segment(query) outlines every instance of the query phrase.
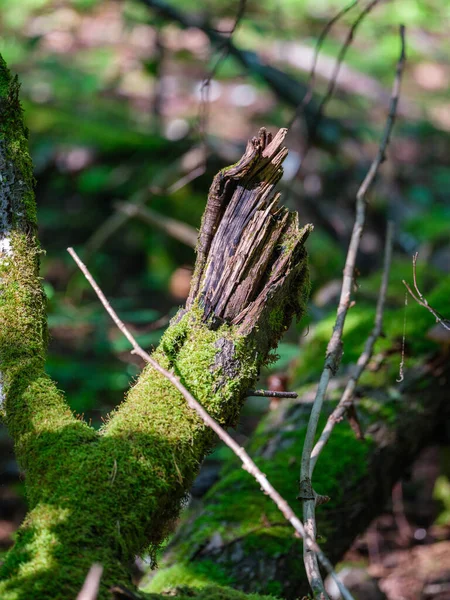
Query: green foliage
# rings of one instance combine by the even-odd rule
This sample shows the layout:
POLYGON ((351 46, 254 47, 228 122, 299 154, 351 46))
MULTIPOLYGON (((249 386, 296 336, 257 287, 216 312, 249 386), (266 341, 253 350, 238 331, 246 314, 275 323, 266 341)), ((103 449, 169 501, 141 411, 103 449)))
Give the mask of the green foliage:
POLYGON ((436 521, 437 524, 442 525, 447 525, 450 521, 450 484, 449 479, 444 475, 440 475, 436 480, 433 495, 434 499, 438 500, 442 505, 442 509, 436 521))
MULTIPOLYGON (((21 107, 18 99, 19 87, 18 79, 12 77, 2 57, 0 55, 0 95, 2 118, 0 125, 0 135, 1 149, 3 161, 11 161, 13 173, 8 173, 7 162, 3 167, 5 171, 2 177, 2 185, 11 187, 10 196, 13 204, 22 208, 20 220, 14 212, 10 216, 12 227, 22 226, 26 223, 32 227, 36 226, 36 210, 33 191, 34 185, 33 169, 28 150, 28 139, 27 131, 23 124, 21 107), (13 187, 16 175, 21 178, 20 203, 16 197, 19 193, 13 187)), ((7 207, 2 207, 4 211, 7 207)))
POLYGON ((74 108, 38 106, 31 109, 31 105, 24 101, 24 107, 29 115, 28 120, 29 127, 33 130, 34 135, 44 136, 54 142, 70 144, 87 144, 105 152, 159 150, 166 150, 171 146, 158 137, 141 132, 120 114, 109 105, 98 106, 93 110, 92 105, 81 106, 74 112, 74 108), (73 128, 74 119, 76 119, 77 127, 73 128), (109 126, 114 121, 114 127, 109 126))
MULTIPOLYGON (((415 358, 437 349, 436 342, 427 338, 427 331, 434 325, 434 319, 426 309, 420 306, 408 296, 408 305, 404 307, 405 291, 402 279, 412 282, 412 267, 410 261, 393 262, 388 291, 388 307, 384 310, 383 323, 384 337, 377 340, 375 352, 389 350, 400 345, 403 338, 404 317, 406 317, 405 339, 406 343, 406 365, 413 364, 415 358), (394 301, 397 306, 393 308, 389 307, 389 303, 394 301)), ((362 351, 366 340, 374 326, 376 295, 380 280, 380 273, 360 282, 359 295, 370 294, 372 302, 356 297, 356 305, 351 308, 347 316, 343 338, 344 348, 343 365, 355 363, 362 351)), ((327 345, 335 320, 335 314, 331 313, 328 317, 323 319, 311 329, 301 351, 301 357, 296 368, 296 376, 299 383, 317 378, 321 371, 327 345)), ((431 306, 444 315, 448 309, 448 299, 450 292, 450 278, 441 278, 426 265, 419 265, 417 270, 419 286, 421 274, 426 272, 426 297, 431 306)), ((393 383, 400 359, 398 353, 392 362, 388 377, 393 383)), ((380 372, 372 375, 366 372, 363 376, 363 382, 369 382, 373 377, 378 378, 379 385, 383 385, 380 372)))
POLYGON ((319 229, 315 231, 314 235, 308 240, 308 250, 311 257, 311 278, 313 282, 313 291, 320 287, 320 285, 335 277, 341 268, 345 261, 344 253, 330 237, 327 233, 319 229))
POLYGON ((0 8, 2 12, 2 16, 7 26, 13 29, 18 29, 22 27, 33 12, 44 7, 48 2, 48 0, 23 0, 20 4, 16 3, 12 3, 7 0, 1 0, 0 4, 0 8))
POLYGON ((410 219, 406 226, 406 230, 414 235, 419 240, 423 242, 429 242, 434 243, 441 240, 444 241, 448 240, 450 233, 450 211, 449 207, 436 207, 434 211, 428 215, 426 220, 421 217, 417 217, 410 219))

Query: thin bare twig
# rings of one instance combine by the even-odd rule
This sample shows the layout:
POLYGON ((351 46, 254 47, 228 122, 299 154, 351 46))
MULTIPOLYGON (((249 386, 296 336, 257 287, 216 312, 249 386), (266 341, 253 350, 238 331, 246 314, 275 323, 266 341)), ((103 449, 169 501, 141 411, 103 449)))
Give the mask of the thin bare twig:
POLYGON ((392 257, 393 236, 394 228, 393 222, 389 221, 387 228, 384 259, 383 274, 376 310, 374 327, 365 344, 364 349, 358 359, 355 370, 348 382, 341 398, 337 406, 329 417, 322 433, 311 454, 311 475, 321 452, 326 445, 336 423, 340 421, 350 406, 352 402, 356 386, 361 375, 366 368, 372 356, 374 346, 382 331, 382 323, 392 257))
POLYGON ((352 0, 352 2, 338 12, 335 16, 330 19, 323 29, 319 37, 315 46, 313 60, 308 80, 308 86, 305 95, 296 110, 287 128, 290 129, 298 117, 311 100, 312 99, 316 73, 316 69, 319 56, 323 43, 334 24, 346 14, 355 6, 356 6, 359 0, 352 0))
MULTIPOLYGON (((91 236, 86 243, 84 249, 84 259, 87 263, 93 255, 106 243, 108 239, 116 233, 119 229, 125 225, 132 215, 124 211, 119 210, 111 214, 103 223, 91 236)), ((205 171, 204 165, 202 164, 180 178, 165 190, 153 185, 148 186, 148 187, 133 194, 127 204, 129 207, 133 206, 138 208, 144 206, 152 194, 164 194, 171 195, 195 179, 201 176, 205 171)), ((164 178, 173 174, 173 165, 170 170, 164 173, 164 178)))
POLYGON ((158 228, 168 235, 190 247, 195 248, 197 241, 198 233, 196 229, 181 221, 168 217, 139 204, 135 203, 118 202, 115 206, 119 212, 125 214, 129 217, 136 217, 149 224, 158 228))
POLYGON ((96 600, 99 590, 100 582, 103 572, 103 568, 101 564, 94 563, 91 567, 87 575, 81 590, 77 596, 77 600, 96 600))
POLYGON ((186 185, 204 174, 206 169, 204 164, 201 164, 193 169, 185 175, 180 178, 174 183, 167 188, 167 194, 171 195, 186 186, 186 185))
POLYGON ((208 413, 203 407, 181 383, 174 373, 166 370, 145 351, 139 345, 131 333, 112 307, 86 267, 72 248, 67 248, 68 251, 90 284, 106 310, 118 328, 128 340, 133 348, 131 352, 141 357, 157 371, 173 384, 185 399, 189 407, 197 413, 200 417, 236 455, 241 460, 243 469, 254 477, 264 491, 272 500, 286 519, 300 536, 304 538, 306 545, 317 554, 320 561, 336 583, 345 600, 353 600, 351 595, 335 573, 332 565, 320 548, 315 540, 311 539, 305 532, 304 526, 287 502, 270 483, 247 453, 208 413))
POLYGON ((360 24, 380 0, 371 0, 356 18, 351 27, 336 59, 335 67, 326 91, 317 108, 316 116, 313 128, 310 134, 310 138, 313 139, 319 123, 321 119, 325 105, 327 104, 333 95, 340 69, 346 54, 352 42, 356 32, 360 24))
POLYGON ((436 321, 440 323, 446 330, 450 331, 450 321, 446 319, 435 310, 431 307, 426 299, 420 291, 417 284, 417 279, 416 272, 418 253, 414 253, 412 261, 413 261, 413 281, 415 290, 418 295, 415 295, 408 283, 404 280, 402 281, 412 298, 420 305, 425 308, 435 317, 436 321))
MULTIPOLYGON (((303 449, 301 461, 300 484, 300 497, 303 501, 304 521, 306 533, 315 540, 315 496, 311 484, 311 480, 313 464, 311 458, 318 422, 321 412, 323 403, 331 377, 337 373, 342 357, 342 335, 346 317, 350 304, 352 291, 354 283, 354 274, 356 258, 365 221, 366 205, 366 194, 373 182, 380 166, 383 162, 395 119, 399 95, 401 78, 405 61, 405 49, 404 26, 400 26, 401 53, 397 66, 393 87, 390 110, 387 119, 382 139, 376 156, 356 195, 356 215, 343 274, 343 281, 335 325, 327 349, 325 364, 319 382, 314 402, 312 407, 303 449)), ((325 593, 315 554, 304 544, 304 556, 305 566, 309 581, 314 583, 319 593, 325 593)))
POLYGON ((357 253, 365 221, 366 202, 365 197, 368 190, 375 178, 377 172, 384 159, 385 154, 394 122, 399 93, 401 77, 405 59, 404 28, 402 25, 400 29, 401 43, 401 55, 397 67, 397 72, 394 84, 391 107, 384 133, 378 152, 370 168, 357 193, 356 216, 348 251, 344 270, 343 281, 335 326, 327 350, 327 354, 324 369, 320 379, 316 397, 317 401, 313 407, 309 428, 310 432, 305 441, 302 459, 305 477, 310 477, 310 461, 312 446, 318 419, 328 384, 331 377, 338 369, 342 354, 342 335, 346 317, 350 304, 351 294, 354 282, 354 272, 357 253), (304 469, 307 463, 308 468, 304 469))
POLYGON ((199 133, 204 152, 204 164, 206 164, 208 154, 207 133, 209 117, 209 91, 211 82, 218 70, 223 60, 230 54, 231 48, 231 42, 233 35, 238 27, 245 13, 247 0, 239 0, 239 4, 232 28, 227 34, 220 33, 223 37, 222 43, 219 47, 219 55, 210 71, 202 82, 200 89, 200 104, 197 123, 199 133))
POLYGON ((232 36, 244 15, 246 7, 247 1, 248 0, 239 0, 239 3, 235 18, 235 20, 232 27, 230 31, 224 32, 226 31, 220 31, 221 34, 224 35, 232 36))
POLYGON ((153 120, 153 126, 156 133, 161 133, 163 106, 165 93, 164 86, 165 79, 163 77, 165 65, 166 50, 164 42, 164 34, 161 27, 155 27, 155 50, 153 59, 155 65, 154 82, 154 89, 153 96, 151 100, 151 109, 153 120))
MULTIPOLYGON (((331 76, 325 93, 318 105, 312 118, 312 124, 309 128, 307 137, 306 146, 292 181, 296 180, 301 169, 304 163, 305 158, 313 144, 323 116, 325 107, 332 97, 345 56, 354 38, 356 31, 363 20, 380 0, 371 0, 358 16, 352 24, 337 56, 331 76)), ((354 4, 350 4, 336 15, 325 28, 319 39, 315 61, 317 62, 320 46, 334 23, 340 18, 353 8, 354 4)), ((308 88, 309 96, 305 102, 308 92, 304 99, 296 111, 291 121, 291 126, 300 114, 308 105, 311 99, 312 93, 311 82, 308 88)), ((314 72, 317 64, 313 64, 314 72)))
POLYGON ((397 384, 403 382, 404 378, 405 351, 406 329, 406 317, 408 301, 408 294, 405 290, 404 312, 403 325, 402 338, 401 355, 401 359, 399 367, 399 376, 396 380, 397 384))
POLYGON ((280 391, 270 390, 264 390, 248 390, 248 396, 260 397, 281 398, 297 398, 298 394, 295 392, 280 391))

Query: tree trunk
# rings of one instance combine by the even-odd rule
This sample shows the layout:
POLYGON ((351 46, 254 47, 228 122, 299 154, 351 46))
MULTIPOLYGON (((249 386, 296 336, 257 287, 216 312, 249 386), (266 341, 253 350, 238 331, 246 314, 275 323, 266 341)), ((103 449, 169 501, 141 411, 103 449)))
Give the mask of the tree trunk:
MULTIPOLYGON (((215 441, 212 433, 165 378, 148 366, 100 432, 73 416, 61 392, 44 372, 47 339, 45 301, 39 277, 39 245, 36 235, 36 212, 33 190, 34 183, 19 100, 17 79, 12 79, 4 62, 0 57, 0 412, 14 440, 18 461, 26 473, 26 486, 30 510, 1 569, 0 597, 4 600, 75 599, 92 562, 102 563, 104 571, 99 599, 109 598, 108 589, 113 583, 129 585, 128 561, 149 546, 153 555, 169 532, 202 461, 215 441)), ((153 356, 162 366, 175 372, 185 386, 224 427, 236 423, 247 390, 254 385, 258 373, 294 315, 302 316, 309 287, 306 252, 303 244, 312 227, 298 228, 297 215, 278 205, 278 198, 271 195, 282 173, 281 164, 288 151, 283 147, 284 129, 273 138, 263 130, 248 145, 242 160, 217 175, 211 188, 199 238, 198 255, 192 288, 186 308, 176 316, 153 356)))

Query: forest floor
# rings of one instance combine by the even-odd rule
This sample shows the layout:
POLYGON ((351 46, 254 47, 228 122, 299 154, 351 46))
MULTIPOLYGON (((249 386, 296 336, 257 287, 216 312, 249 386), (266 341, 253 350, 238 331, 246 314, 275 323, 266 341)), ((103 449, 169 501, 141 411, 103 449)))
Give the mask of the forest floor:
POLYGON ((386 509, 371 525, 364 534, 358 537, 343 560, 345 572, 343 578, 354 591, 357 596, 368 600, 450 600, 450 526, 435 524, 439 511, 439 503, 436 499, 436 482, 439 476, 439 460, 444 451, 436 445, 425 449, 418 458, 405 478, 394 487, 389 505, 386 509))

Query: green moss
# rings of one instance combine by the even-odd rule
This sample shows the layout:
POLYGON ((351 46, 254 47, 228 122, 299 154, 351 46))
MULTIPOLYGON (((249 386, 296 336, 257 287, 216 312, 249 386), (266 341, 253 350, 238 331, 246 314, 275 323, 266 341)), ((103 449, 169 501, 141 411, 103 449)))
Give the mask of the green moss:
POLYGON ((175 565, 166 570, 159 571, 152 580, 151 585, 151 592, 163 592, 170 588, 182 586, 189 586, 199 588, 214 585, 232 585, 233 581, 230 577, 226 575, 223 569, 212 561, 205 560, 205 561, 192 563, 192 566, 180 565, 175 565))
MULTIPOLYGON (((14 431, 20 460, 27 468, 28 493, 32 511, 1 573, 14 593, 0 583, 0 590, 12 598, 38 597, 34 584, 22 575, 38 561, 42 568, 38 580, 46 585, 55 578, 54 569, 68 559, 57 548, 71 549, 83 546, 86 560, 101 560, 106 573, 114 574, 115 580, 127 581, 126 570, 117 567, 151 544, 150 552, 154 553, 169 531, 202 460, 214 443, 214 435, 188 406, 179 392, 162 376, 148 366, 123 403, 114 413, 99 435, 69 413, 61 395, 42 373, 43 360, 29 358, 23 385, 11 385, 10 404, 11 427, 14 431), (68 518, 43 528, 41 516, 50 507, 68 518), (50 544, 48 553, 36 552, 41 542, 53 537, 58 541, 50 544), (31 370, 32 359, 37 363, 31 370)), ((197 309, 187 314, 167 331, 155 356, 162 366, 172 369, 213 416, 226 425, 236 422, 242 402, 258 371, 260 360, 252 345, 226 325, 213 332, 201 321, 201 314, 197 309), (231 381, 215 360, 225 341, 235 351, 235 371, 231 381)), ((62 587, 61 598, 74 595, 86 566, 84 561, 75 562, 69 571, 71 583, 57 578, 62 587)), ((16 358, 11 356, 11 370, 16 358)))
POLYGON ((284 319, 284 314, 282 308, 278 307, 276 307, 270 312, 269 317, 269 322, 271 326, 271 327, 276 328, 282 326, 284 319))
MULTIPOLYGON (((5 407, 8 427, 20 449, 21 438, 31 430, 38 432, 53 417, 60 419, 64 423, 72 418, 62 397, 55 389, 53 384, 47 385, 43 370, 46 354, 47 336, 45 307, 46 303, 38 275, 38 261, 39 253, 34 238, 13 230, 10 235, 12 256, 2 262, 0 269, 0 361, 2 367, 4 391, 6 398, 5 407)), ((18 455, 21 461, 26 462, 25 456, 18 455)))
POLYGON ((0 56, 0 98, 5 98, 8 94, 11 76, 6 64, 1 55, 0 56))
POLYGON ((278 581, 270 581, 267 587, 267 591, 269 595, 276 596, 281 596, 282 594, 282 586, 280 582, 278 581))
POLYGON ((369 415, 375 419, 379 419, 389 424, 394 424, 398 416, 398 400, 401 400, 400 396, 397 401, 385 402, 382 403, 370 397, 363 397, 358 402, 358 407, 364 410, 367 415, 369 415))
MULTIPOLYGON (((263 546, 265 555, 274 558, 281 556, 294 544, 295 540, 293 539, 292 532, 288 523, 281 523, 277 525, 264 528, 255 528, 255 532, 250 532, 243 537, 243 546, 245 555, 250 555, 254 552, 258 552, 263 546)), ((268 586, 267 592, 272 593, 268 586)))
MULTIPOLYGON (((102 594, 106 594, 109 573, 116 581, 127 581, 127 572, 121 565, 151 544, 150 551, 153 555, 169 531, 202 460, 214 442, 213 434, 187 405, 180 393, 162 376, 150 367, 144 370, 139 380, 99 434, 71 415, 66 408, 62 397, 48 378, 41 374, 42 361, 38 360, 33 370, 27 369, 30 381, 22 386, 11 386, 11 421, 17 440, 18 456, 27 469, 28 496, 32 510, 0 574, 7 580, 0 588, 5 598, 17 600, 28 597, 39 598, 38 587, 51 589, 55 599, 74 596, 88 567, 87 561, 102 561, 106 575, 102 594), (55 571, 70 558, 66 554, 83 546, 83 560, 72 561, 65 577, 55 577, 55 571), (41 566, 37 583, 27 578, 26 574, 36 570, 36 563, 41 566), (57 596, 55 579, 62 590, 57 596)), ((252 345, 234 333, 227 324, 216 331, 209 330, 195 310, 169 329, 155 355, 161 365, 174 371, 212 415, 225 425, 235 422, 247 390, 257 373, 259 364, 252 345), (235 372, 231 382, 222 371, 223 366, 214 362, 225 340, 235 351, 235 372)))
POLYGON ((228 588, 217 586, 208 586, 196 588, 181 586, 176 588, 169 588, 166 594, 162 596, 150 593, 144 596, 150 600, 162 600, 168 596, 175 597, 181 600, 189 600, 193 598, 197 600, 274 600, 274 596, 262 596, 258 594, 247 594, 228 588))
MULTIPOLYGON (((72 535, 76 536, 75 527, 70 524, 74 516, 69 509, 62 509, 42 503, 30 513, 16 536, 16 550, 7 554, 1 573, 9 577, 0 583, 0 588, 2 600, 23 600, 31 598, 50 598, 57 600, 68 598, 75 598, 80 588, 80 583, 76 576, 78 572, 87 573, 92 563, 91 543, 87 540, 82 552, 67 547, 65 543, 77 541, 82 544, 80 535, 71 539, 67 535, 67 530, 73 528, 72 535), (67 566, 61 570, 61 562, 67 566), (61 535, 63 529, 65 534, 61 535)), ((107 588, 116 581, 127 581, 123 567, 116 561, 111 565, 111 551, 107 548, 102 548, 97 541, 96 558, 106 567, 105 579, 102 583, 102 597, 107 597, 107 588)))
MULTIPOLYGON (((241 468, 235 457, 224 464, 219 482, 211 488, 204 498, 204 509, 199 513, 186 513, 179 537, 183 541, 176 544, 170 552, 170 558, 184 573, 190 573, 194 576, 199 565, 207 560, 198 556, 198 552, 207 545, 213 536, 220 535, 224 546, 221 551, 220 565, 228 577, 236 578, 238 584, 243 583, 240 579, 239 560, 234 558, 233 552, 238 546, 242 547, 244 556, 256 556, 260 565, 266 560, 281 557, 302 555, 302 544, 270 498, 261 493, 257 484, 252 477, 241 468)), ((320 520, 320 533, 323 541, 334 526, 333 512, 343 500, 345 490, 341 481, 342 471, 347 475, 347 485, 353 485, 364 476, 368 457, 373 443, 357 441, 348 424, 341 424, 335 431, 320 458, 320 465, 315 472, 313 483, 316 492, 331 496, 331 502, 318 509, 320 520)), ((258 466, 267 476, 270 482, 299 514, 301 507, 297 499, 300 459, 306 427, 297 430, 289 428, 289 423, 283 422, 282 432, 271 434, 267 432, 254 434, 249 450, 258 466), (276 455, 266 458, 260 457, 273 435, 281 435, 276 455)), ((284 582, 273 579, 258 582, 262 586, 257 588, 260 593, 278 593, 284 582)), ((177 585, 177 573, 172 566, 162 567, 157 577, 164 581, 165 573, 171 573, 173 585, 177 585)), ((301 558, 293 566, 296 572, 303 568, 301 558)), ((150 592, 155 591, 154 585, 155 577, 145 589, 150 592)), ((319 425, 323 427, 326 421, 323 417, 319 425)), ((214 581, 214 574, 211 570, 210 579, 214 581)))
POLYGON ((34 180, 32 164, 28 149, 28 132, 23 123, 22 109, 18 98, 19 86, 17 77, 12 77, 3 59, 0 54, 0 149, 5 155, 5 159, 13 164, 14 176, 8 175, 6 170, 3 175, 4 183, 11 186, 10 195, 14 210, 11 211, 12 225, 17 225, 16 221, 20 222, 22 226, 36 225, 37 220, 33 189, 34 185, 34 180), (20 182, 20 192, 16 193, 17 182, 20 182))

